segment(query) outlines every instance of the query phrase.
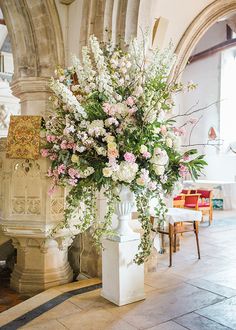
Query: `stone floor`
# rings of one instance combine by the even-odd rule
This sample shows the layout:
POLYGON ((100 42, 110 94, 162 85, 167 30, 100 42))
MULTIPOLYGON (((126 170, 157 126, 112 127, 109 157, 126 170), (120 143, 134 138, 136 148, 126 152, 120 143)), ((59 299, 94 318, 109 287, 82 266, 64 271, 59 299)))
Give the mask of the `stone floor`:
POLYGON ((6 267, 4 263, 0 263, 0 313, 22 302, 28 298, 24 296, 20 294, 19 294, 10 288, 10 270, 6 267))
POLYGON ((180 239, 181 250, 174 255, 172 268, 168 268, 168 254, 160 255, 154 250, 149 262, 146 266, 145 286, 146 294, 146 300, 121 307, 117 307, 100 296, 100 288, 84 293, 77 291, 82 286, 95 285, 99 284, 99 280, 90 280, 83 282, 78 282, 48 290, 0 314, 0 329, 44 329, 59 330, 64 329, 93 330, 131 330, 140 329, 163 330, 179 330, 183 329, 200 330, 213 330, 236 329, 236 213, 219 211, 215 215, 214 224, 210 227, 205 223, 201 225, 200 234, 201 260, 197 260, 195 241, 193 234, 186 234, 180 239))

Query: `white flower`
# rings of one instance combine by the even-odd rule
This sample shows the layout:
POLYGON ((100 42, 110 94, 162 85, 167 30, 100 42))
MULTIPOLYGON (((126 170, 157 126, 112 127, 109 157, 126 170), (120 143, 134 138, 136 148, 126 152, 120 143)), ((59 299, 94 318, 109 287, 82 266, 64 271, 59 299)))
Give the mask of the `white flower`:
POLYGON ((104 124, 103 120, 96 120, 92 121, 89 125, 88 123, 87 130, 88 128, 88 134, 93 136, 94 134, 96 137, 105 135, 106 131, 104 128, 104 124))
POLYGON ((169 137, 167 137, 165 143, 166 141, 166 145, 170 148, 172 148, 173 144, 173 142, 171 138, 169 137))
POLYGON ((119 165, 119 167, 117 171, 112 174, 112 179, 115 181, 119 180, 127 183, 131 183, 135 178, 136 174, 138 170, 138 164, 136 163, 132 163, 132 164, 125 161, 122 161, 119 165))
POLYGON ((157 165, 164 166, 168 163, 169 159, 167 152, 164 150, 160 150, 160 148, 155 148, 154 151, 154 153, 151 159, 150 160, 151 163, 157 165))
POLYGON ((85 178, 89 176, 94 173, 94 168, 92 167, 88 167, 82 172, 81 173, 81 178, 85 178))
POLYGON ((112 169, 108 167, 104 168, 103 168, 102 172, 103 170, 103 176, 107 177, 111 177, 113 172, 112 173, 112 169))
POLYGON ((50 85, 51 88, 57 96, 62 98, 63 103, 67 104, 69 108, 71 108, 73 111, 76 118, 76 114, 80 119, 81 116, 85 118, 87 117, 87 115, 84 109, 70 90, 62 83, 61 83, 57 80, 53 80, 51 84, 50 85))
POLYGON ((145 145, 141 145, 140 149, 140 153, 144 153, 148 151, 148 149, 145 145))
POLYGON ((157 175, 163 175, 165 171, 165 166, 161 165, 158 165, 154 164, 153 166, 154 170, 157 175))
POLYGON ((97 146, 96 151, 98 154, 99 155, 107 156, 106 155, 107 153, 105 148, 103 147, 98 147, 97 146))

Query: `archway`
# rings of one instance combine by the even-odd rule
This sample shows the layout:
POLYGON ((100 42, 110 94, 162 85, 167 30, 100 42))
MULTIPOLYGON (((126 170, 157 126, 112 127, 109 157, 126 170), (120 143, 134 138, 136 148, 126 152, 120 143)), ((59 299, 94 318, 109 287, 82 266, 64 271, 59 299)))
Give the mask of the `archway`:
POLYGON ((204 34, 209 28, 221 18, 232 13, 236 11, 236 0, 217 0, 208 6, 194 19, 185 32, 178 44, 175 51, 178 57, 174 72, 174 78, 178 80, 181 74, 184 69, 193 50, 204 34))

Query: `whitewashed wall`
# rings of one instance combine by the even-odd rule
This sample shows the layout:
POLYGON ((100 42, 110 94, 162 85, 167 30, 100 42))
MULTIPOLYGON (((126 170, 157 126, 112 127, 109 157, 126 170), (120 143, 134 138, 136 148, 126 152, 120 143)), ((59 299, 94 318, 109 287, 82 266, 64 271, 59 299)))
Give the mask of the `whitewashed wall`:
MULTIPOLYGON (((184 94, 180 102, 181 110, 184 111, 198 102, 196 109, 199 108, 204 107, 220 100, 221 100, 220 90, 221 70, 221 53, 216 53, 216 54, 198 61, 194 62, 186 67, 183 74, 183 82, 187 82, 191 80, 199 85, 194 92, 184 94)), ((205 178, 211 180, 234 181, 236 176, 236 156, 225 152, 217 151, 215 147, 207 146, 205 147, 198 147, 199 151, 205 154, 208 165, 205 169, 205 178)), ((211 126, 215 127, 219 135, 220 133, 220 103, 214 105, 209 109, 204 111, 204 115, 197 127, 192 135, 191 143, 195 144, 202 143, 206 143, 208 139, 208 132, 211 126)), ((226 40, 225 23, 221 22, 214 25, 205 35, 194 50, 193 54, 198 53, 219 43, 226 40)), ((194 117, 199 117, 199 113, 198 115, 194 117)))

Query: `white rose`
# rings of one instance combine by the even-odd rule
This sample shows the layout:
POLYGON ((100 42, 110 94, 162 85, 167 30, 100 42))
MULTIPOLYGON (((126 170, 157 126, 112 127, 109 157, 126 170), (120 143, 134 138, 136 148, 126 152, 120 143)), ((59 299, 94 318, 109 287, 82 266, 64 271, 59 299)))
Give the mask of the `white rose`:
POLYGON ((148 151, 147 147, 145 145, 141 145, 140 150, 141 153, 144 153, 148 151))
POLYGON ((156 165, 154 164, 153 166, 154 170, 157 175, 163 175, 165 171, 165 167, 161 165, 156 165))
POLYGON ((103 168, 102 172, 103 170, 103 175, 106 177, 111 177, 113 172, 112 172, 111 168, 107 167, 105 168, 103 168))

